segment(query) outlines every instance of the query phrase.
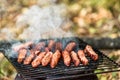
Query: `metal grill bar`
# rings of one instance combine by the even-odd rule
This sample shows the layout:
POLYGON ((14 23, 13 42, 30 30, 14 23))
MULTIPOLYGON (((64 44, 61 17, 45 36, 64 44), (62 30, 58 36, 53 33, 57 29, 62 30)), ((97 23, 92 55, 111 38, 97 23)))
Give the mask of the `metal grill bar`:
POLYGON ((120 71, 120 67, 119 69, 120 66, 112 60, 110 59, 105 55, 100 52, 101 51, 95 50, 97 54, 98 52, 99 57, 100 58, 96 61, 91 60, 91 58, 87 57, 88 58, 90 62, 89 61, 89 65, 85 66, 81 64, 80 63, 79 67, 75 67, 72 63, 70 67, 66 67, 61 60, 58 65, 55 69, 51 69, 50 66, 44 67, 41 66, 41 65, 37 68, 33 68, 31 67, 33 66, 29 65, 20 64, 16 62, 18 60, 16 59, 10 59, 14 66, 16 66, 16 67, 18 71, 19 72, 24 75, 25 78, 27 79, 32 77, 33 78, 44 78, 48 76, 57 76, 62 75, 64 76, 57 77, 53 77, 53 80, 55 79, 55 80, 59 79, 57 80, 62 79, 71 78, 83 76, 97 74, 105 73, 109 72, 113 72, 120 71), (51 74, 53 75, 50 75, 51 74))
MULTIPOLYGON (((14 66, 21 75, 22 73, 22 76, 26 79, 24 80, 29 80, 33 79, 38 80, 41 78, 48 80, 49 80, 50 77, 50 80, 57 80, 66 79, 73 78, 77 77, 90 75, 97 74, 112 72, 120 71, 120 65, 119 65, 105 55, 103 53, 96 49, 94 49, 97 54, 98 54, 99 58, 97 61, 93 61, 89 56, 86 56, 89 61, 89 64, 85 66, 82 64, 81 64, 77 67, 74 66, 72 62, 70 67, 66 67, 61 59, 57 66, 57 67, 53 69, 51 69, 49 65, 45 67, 42 67, 41 65, 36 68, 34 68, 30 65, 18 64, 20 63, 18 63, 16 58, 9 58, 9 57, 5 55, 8 59, 14 66)), ((84 42, 78 38, 77 37, 77 41, 75 37, 74 40, 76 40, 76 42, 78 42, 80 48, 84 49, 84 48, 87 43, 84 42)), ((10 42, 8 46, 6 42, 7 47, 5 48, 9 49, 11 44, 10 42)), ((2 50, 2 51, 6 52, 3 50, 2 50)), ((65 40, 64 38, 63 40, 65 40)), ((5 47, 4 45, 3 47, 5 47)))

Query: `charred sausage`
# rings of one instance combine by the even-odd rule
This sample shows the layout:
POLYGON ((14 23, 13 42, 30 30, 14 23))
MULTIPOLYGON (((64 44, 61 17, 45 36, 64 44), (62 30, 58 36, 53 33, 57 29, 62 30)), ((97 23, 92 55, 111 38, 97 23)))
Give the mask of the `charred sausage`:
POLYGON ((42 60, 44 57, 46 53, 47 52, 42 52, 33 60, 32 65, 32 67, 38 67, 38 65, 40 65, 42 60))
POLYGON ((78 50, 78 56, 80 60, 83 64, 83 65, 87 65, 88 64, 88 60, 85 56, 85 54, 83 50, 78 50))
POLYGON ((50 64, 51 68, 53 68, 57 65, 59 60, 61 56, 61 54, 59 50, 55 50, 57 51, 53 54, 50 64))
POLYGON ((76 54, 73 50, 70 54, 71 54, 71 57, 73 62, 75 66, 78 66, 80 63, 80 61, 78 57, 77 52, 76 54))
POLYGON ((30 50, 30 55, 26 57, 25 61, 24 59, 24 64, 30 64, 34 57, 35 57, 34 50, 30 50))
POLYGON ((71 58, 70 55, 68 51, 64 50, 62 53, 63 60, 65 65, 67 66, 71 66, 70 65, 71 58))
POLYGON ((18 63, 21 63, 25 57, 27 53, 27 51, 24 47, 22 50, 21 48, 18 52, 18 61, 17 59, 18 63))
POLYGON ((86 46, 84 51, 94 60, 97 60, 98 58, 98 54, 95 53, 95 52, 90 45, 88 45, 86 46))
POLYGON ((76 45, 76 43, 75 42, 71 42, 68 44, 67 45, 65 49, 66 50, 69 52, 71 52, 76 45))
POLYGON ((43 59, 42 60, 42 66, 47 66, 51 60, 53 53, 51 52, 47 52, 43 59))

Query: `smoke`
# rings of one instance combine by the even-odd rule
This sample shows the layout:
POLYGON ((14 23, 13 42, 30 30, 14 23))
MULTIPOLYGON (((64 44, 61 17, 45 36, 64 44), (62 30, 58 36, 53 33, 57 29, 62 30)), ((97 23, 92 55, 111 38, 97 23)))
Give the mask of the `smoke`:
POLYGON ((42 7, 37 6, 39 5, 34 5, 30 7, 27 11, 20 15, 17 19, 16 25, 19 29, 20 28, 23 26, 28 25, 28 28, 24 29, 23 33, 18 37, 22 39, 37 40, 41 38, 53 38, 58 37, 58 38, 62 37, 66 37, 74 35, 70 32, 67 32, 62 29, 63 25, 66 25, 64 24, 69 23, 69 19, 66 17, 67 13, 67 10, 65 5, 61 4, 62 5, 57 5, 53 4, 53 5, 42 7))
MULTIPOLYGON (((19 38, 27 41, 31 40, 35 42, 36 43, 41 39, 56 38, 71 37, 74 35, 69 31, 67 31, 63 30, 63 28, 66 24, 70 24, 71 22, 67 16, 66 17, 67 13, 67 9, 65 5, 63 4, 58 4, 60 5, 55 4, 51 4, 51 5, 42 7, 38 4, 39 5, 34 5, 30 7, 23 13, 17 17, 16 26, 16 28, 20 30, 22 28, 24 28, 23 33, 18 36, 19 38), (26 28, 25 26, 27 25, 28 27, 26 28)), ((7 50, 5 50, 6 56, 16 58, 18 55, 16 51, 13 49, 17 46, 24 43, 20 42, 16 42, 14 43, 13 43, 11 48, 7 50)), ((7 33, 5 39, 10 40, 14 39, 16 35, 8 29, 6 28, 1 31, 3 33, 7 33)))

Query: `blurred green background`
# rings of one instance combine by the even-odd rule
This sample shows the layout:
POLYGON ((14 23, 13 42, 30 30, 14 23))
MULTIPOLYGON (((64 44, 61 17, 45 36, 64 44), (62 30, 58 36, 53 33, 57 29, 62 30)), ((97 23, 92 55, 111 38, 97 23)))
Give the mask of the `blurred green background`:
MULTIPOLYGON (((56 3, 57 4, 65 4, 68 10, 68 16, 72 22, 72 25, 69 24, 65 25, 65 28, 62 28, 66 31, 71 31, 76 35, 83 37, 85 36, 88 37, 108 37, 113 38, 120 37, 120 0, 57 0, 56 3)), ((6 40, 9 33, 5 33, 5 31, 4 31, 6 28, 9 29, 10 33, 13 33, 15 39, 19 39, 19 35, 22 33, 25 28, 25 27, 20 29, 16 28, 15 22, 16 24, 16 18, 21 14, 25 12, 30 6, 38 4, 38 2, 41 2, 42 4, 42 0, 0 0, 0 40, 6 40)), ((13 80, 16 74, 16 71, 11 64, 7 61, 5 57, 0 53, 0 80, 13 80)), ((120 80, 120 72, 116 72, 118 73, 112 73, 100 74, 98 75, 99 79, 100 80, 120 80)), ((116 62, 120 63, 120 50, 116 50, 112 49, 114 50, 101 50, 104 52, 111 58, 115 60, 116 62)), ((44 5, 41 6, 47 6, 51 5, 49 4, 48 3, 53 0, 46 0, 49 2, 44 5)))

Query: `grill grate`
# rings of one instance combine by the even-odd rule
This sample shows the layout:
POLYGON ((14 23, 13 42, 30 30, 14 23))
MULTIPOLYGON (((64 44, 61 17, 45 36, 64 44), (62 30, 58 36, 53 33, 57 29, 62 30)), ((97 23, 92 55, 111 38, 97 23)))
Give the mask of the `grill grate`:
POLYGON ((37 68, 32 68, 32 66, 30 65, 26 65, 17 63, 16 60, 18 59, 10 59, 11 61, 18 71, 20 73, 23 75, 24 75, 25 79, 29 79, 34 78, 36 79, 41 78, 49 78, 47 79, 51 78, 50 79, 52 78, 52 80, 61 79, 71 78, 83 76, 95 74, 98 74, 110 72, 118 71, 120 70, 119 66, 120 68, 120 66, 106 56, 97 50, 95 50, 98 54, 99 55, 99 59, 97 61, 93 61, 89 59, 91 58, 88 58, 90 62, 89 61, 89 65, 85 66, 81 64, 80 63, 79 67, 75 67, 72 63, 70 67, 66 67, 61 60, 61 63, 60 61, 57 67, 53 69, 52 70, 49 66, 45 67, 40 66, 37 68), (53 77, 53 76, 57 76, 58 77, 53 77))
MULTIPOLYGON (((45 67, 43 67, 40 65, 39 67, 35 68, 34 68, 30 65, 18 64, 20 63, 18 63, 16 58, 11 58, 11 57, 9 58, 6 56, 8 59, 10 61, 20 74, 22 74, 22 76, 23 76, 25 80, 29 80, 33 79, 38 80, 42 78, 43 79, 50 80, 48 79, 52 80, 56 80, 67 79, 71 78, 69 79, 76 78, 82 76, 97 74, 112 72, 120 71, 120 66, 116 63, 101 52, 99 50, 95 49, 94 50, 99 56, 99 57, 97 61, 93 61, 88 55, 87 58, 89 60, 89 64, 85 66, 82 64, 81 64, 77 67, 74 66, 72 62, 70 67, 66 67, 61 59, 60 61, 57 66, 58 67, 56 67, 53 69, 51 69, 49 65, 45 67)), ((83 47, 87 44, 86 43, 80 40, 79 41, 78 43, 82 45, 79 45, 80 48, 85 48, 83 47)))

